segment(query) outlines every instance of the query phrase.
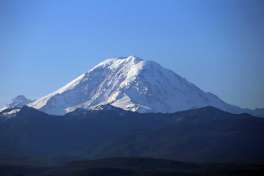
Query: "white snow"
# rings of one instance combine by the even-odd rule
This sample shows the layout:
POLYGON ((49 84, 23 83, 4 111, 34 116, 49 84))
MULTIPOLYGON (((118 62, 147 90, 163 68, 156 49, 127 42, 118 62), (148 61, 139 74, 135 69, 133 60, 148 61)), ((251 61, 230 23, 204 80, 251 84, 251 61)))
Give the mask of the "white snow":
POLYGON ((94 67, 89 71, 81 75, 72 81, 56 91, 45 96, 28 105, 51 114, 64 114, 79 108, 90 109, 102 104, 110 104, 113 106, 132 111, 145 112, 172 112, 211 105, 230 112, 239 111, 239 108, 227 104, 214 95, 203 91, 193 84, 176 74, 170 70, 164 68, 158 64, 152 61, 146 61, 134 56, 130 56, 126 57, 120 57, 107 59, 94 67))
POLYGON ((5 110, 8 109, 8 106, 1 106, 0 109, 0 113, 5 110))
POLYGON ((11 102, 8 104, 1 107, 0 108, 0 112, 1 112, 7 109, 20 108, 21 108, 26 105, 32 102, 33 101, 27 98, 23 95, 18 95, 17 97, 13 98, 11 102))
POLYGON ((17 109, 13 109, 10 111, 3 113, 3 115, 8 116, 16 113, 20 111, 22 109, 18 108, 17 109))
POLYGON ((64 94, 62 93, 72 90, 70 89, 74 89, 75 86, 79 84, 82 79, 84 78, 85 74, 82 74, 75 79, 67 84, 63 87, 52 93, 47 95, 48 96, 45 96, 31 103, 30 106, 31 106, 37 109, 40 109, 46 105, 49 99, 56 95, 60 94, 64 94))

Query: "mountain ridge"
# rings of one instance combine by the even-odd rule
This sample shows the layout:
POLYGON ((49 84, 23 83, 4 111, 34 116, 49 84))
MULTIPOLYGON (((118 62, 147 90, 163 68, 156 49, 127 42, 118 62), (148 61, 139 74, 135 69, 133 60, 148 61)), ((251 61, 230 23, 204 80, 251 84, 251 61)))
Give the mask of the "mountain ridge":
POLYGON ((39 158, 40 160, 50 159, 50 162, 74 160, 107 158, 118 157, 145 157, 169 159, 192 162, 227 162, 264 163, 264 157, 262 137, 264 126, 264 119, 255 117, 247 114, 233 114, 219 110, 213 107, 207 107, 191 110, 173 113, 141 113, 126 111, 121 112, 112 110, 102 111, 104 110, 94 111, 84 110, 80 112, 76 110, 63 116, 50 115, 29 107, 24 107, 20 112, 16 113, 14 118, 0 118, 0 158, 6 158, 18 160, 24 158, 31 160, 39 158))

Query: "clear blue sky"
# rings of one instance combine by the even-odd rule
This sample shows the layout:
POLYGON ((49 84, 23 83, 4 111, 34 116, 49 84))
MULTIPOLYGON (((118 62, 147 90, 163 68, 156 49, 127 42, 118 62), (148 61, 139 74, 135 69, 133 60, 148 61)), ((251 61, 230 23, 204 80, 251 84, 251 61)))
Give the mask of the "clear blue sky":
POLYGON ((210 91, 229 103, 245 107, 264 107, 264 1, 258 0, 143 0, 126 1, 122 0, 104 0, 84 1, 74 0, 70 1, 62 0, 0 0, 0 73, 1 77, 0 98, 0 103, 6 103, 13 97, 19 94, 23 94, 31 98, 37 98, 57 89, 80 74, 88 70, 102 59, 115 56, 135 55, 144 59, 157 61, 162 65, 173 70, 206 91, 210 91))

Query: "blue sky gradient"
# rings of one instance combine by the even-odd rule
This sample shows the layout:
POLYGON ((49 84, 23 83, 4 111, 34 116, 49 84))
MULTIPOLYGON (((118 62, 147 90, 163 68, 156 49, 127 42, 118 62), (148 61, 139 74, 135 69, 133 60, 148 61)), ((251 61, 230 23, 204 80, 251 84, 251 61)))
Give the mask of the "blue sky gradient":
POLYGON ((109 57, 135 55, 148 60, 153 60, 168 68, 173 70, 206 91, 210 91, 229 103, 249 108, 264 107, 264 8, 264 2, 260 0, 142 0, 125 1, 121 0, 110 1, 106 0, 89 1, 43 0, 0 0, 0 20, 1 24, 0 33, 0 58, 1 64, 0 73, 1 77, 0 98, 0 104, 7 103, 10 99, 19 94, 23 94, 31 98, 37 98, 55 90, 104 59, 109 57))

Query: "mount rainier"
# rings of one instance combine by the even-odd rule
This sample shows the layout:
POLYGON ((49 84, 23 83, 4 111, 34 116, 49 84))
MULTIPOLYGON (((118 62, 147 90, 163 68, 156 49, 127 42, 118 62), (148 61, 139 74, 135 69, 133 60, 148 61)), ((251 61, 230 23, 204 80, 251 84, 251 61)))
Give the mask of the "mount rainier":
POLYGON ((125 110, 141 112, 161 112, 166 113, 208 106, 213 106, 226 111, 236 113, 244 111, 238 107, 226 103, 213 94, 205 92, 196 86, 174 72, 163 67, 157 63, 152 61, 146 61, 134 56, 130 56, 128 57, 120 57, 107 59, 97 65, 87 72, 81 75, 61 88, 29 104, 32 107, 51 114, 61 115, 79 108, 88 109, 92 109, 100 105, 110 104, 111 105, 125 110))

